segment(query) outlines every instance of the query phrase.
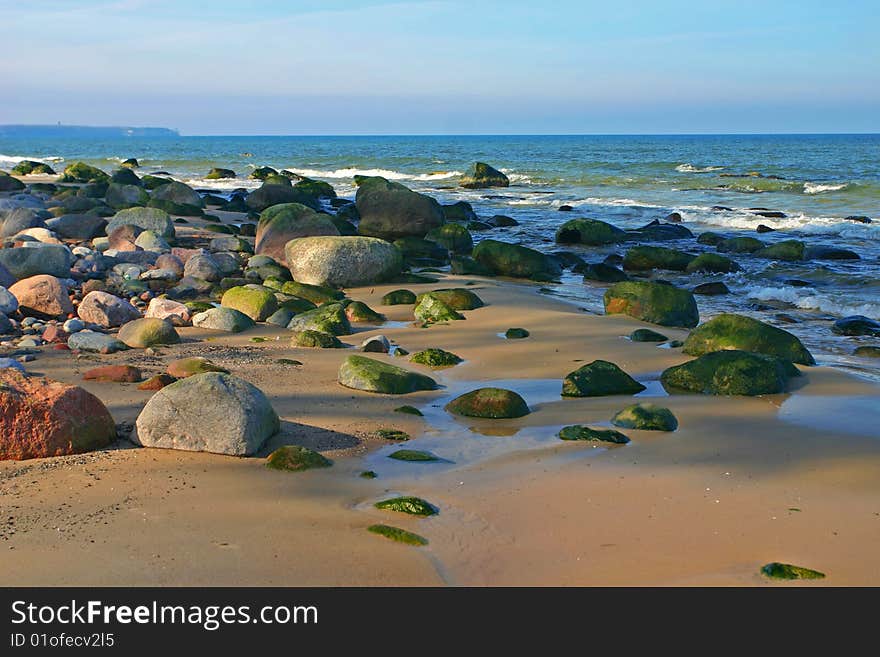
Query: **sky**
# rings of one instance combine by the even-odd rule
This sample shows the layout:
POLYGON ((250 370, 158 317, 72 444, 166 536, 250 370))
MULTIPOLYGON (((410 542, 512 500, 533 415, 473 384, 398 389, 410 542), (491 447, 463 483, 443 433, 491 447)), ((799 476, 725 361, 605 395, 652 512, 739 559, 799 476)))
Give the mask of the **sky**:
POLYGON ((618 134, 880 132, 880 0, 651 1, 533 0, 344 1, 340 0, 267 1, 227 0, 0 0, 0 123, 158 126, 176 128, 183 134, 249 135, 376 134, 618 134))

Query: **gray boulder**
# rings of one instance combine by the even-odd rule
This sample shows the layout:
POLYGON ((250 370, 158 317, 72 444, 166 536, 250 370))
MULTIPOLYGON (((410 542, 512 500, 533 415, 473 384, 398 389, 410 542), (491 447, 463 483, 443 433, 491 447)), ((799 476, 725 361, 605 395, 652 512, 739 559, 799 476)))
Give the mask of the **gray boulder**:
POLYGON ((248 329, 254 326, 254 321, 249 317, 240 311, 226 307, 217 307, 194 315, 192 319, 193 326, 206 329, 237 333, 248 329))
POLYGON ((150 230, 166 238, 173 238, 175 234, 174 224, 167 212, 156 208, 149 208, 135 207, 117 212, 109 222, 106 229, 108 235, 119 226, 128 225, 136 226, 144 230, 150 230))
POLYGON ((413 191, 401 184, 378 177, 370 177, 361 181, 356 196, 356 206, 361 218, 358 230, 361 235, 391 240, 412 236, 422 238, 430 231, 444 224, 446 220, 442 206, 433 198, 413 191))
POLYGON ((17 280, 40 274, 46 274, 62 278, 69 277, 73 257, 67 246, 37 243, 40 246, 34 246, 0 249, 0 266, 6 269, 17 280))
POLYGON ((329 215, 318 213, 306 206, 299 203, 285 203, 272 206, 262 212, 256 230, 255 253, 269 256, 285 265, 285 244, 294 239, 311 236, 336 236, 340 234, 329 215))
POLYGON ((397 247, 385 241, 371 237, 351 236, 324 236, 297 239, 287 243, 285 251, 293 279, 306 284, 342 287, 349 287, 372 284, 388 280, 398 275, 403 268, 403 256, 397 247))

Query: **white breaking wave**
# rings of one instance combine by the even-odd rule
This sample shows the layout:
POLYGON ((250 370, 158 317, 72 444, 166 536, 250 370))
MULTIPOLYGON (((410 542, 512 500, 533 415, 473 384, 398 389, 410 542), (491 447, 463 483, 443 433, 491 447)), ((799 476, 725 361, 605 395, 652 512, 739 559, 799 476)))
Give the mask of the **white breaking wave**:
POLYGON ((26 160, 39 162, 48 164, 60 162, 64 162, 64 158, 60 156, 34 157, 26 156, 17 156, 0 154, 0 168, 13 167, 21 162, 26 160))
POLYGON ((724 169, 722 166, 709 166, 701 168, 688 163, 684 163, 675 167, 675 170, 684 173, 707 173, 724 169))
POLYGON ((792 304, 800 309, 811 310, 817 310, 839 316, 863 315, 873 319, 880 319, 880 303, 865 302, 861 304, 847 303, 838 298, 819 293, 812 287, 798 288, 782 286, 780 287, 752 287, 746 288, 747 295, 751 298, 763 301, 780 301, 792 304))
POLYGON ((185 178, 180 181, 194 188, 224 190, 232 190, 240 188, 251 189, 255 189, 262 185, 262 181, 248 178, 242 179, 237 178, 233 179, 223 179, 185 178))
POLYGON ((302 169, 294 168, 286 168, 285 170, 308 178, 318 178, 341 179, 352 178, 356 175, 367 176, 380 176, 389 180, 411 180, 422 181, 441 180, 456 177, 463 175, 461 171, 445 171, 420 174, 410 174, 384 169, 360 169, 351 167, 333 170, 302 169))
POLYGON ((833 191, 838 191, 846 188, 848 185, 847 183, 837 184, 823 184, 807 182, 804 185, 804 193, 809 194, 816 194, 833 191))

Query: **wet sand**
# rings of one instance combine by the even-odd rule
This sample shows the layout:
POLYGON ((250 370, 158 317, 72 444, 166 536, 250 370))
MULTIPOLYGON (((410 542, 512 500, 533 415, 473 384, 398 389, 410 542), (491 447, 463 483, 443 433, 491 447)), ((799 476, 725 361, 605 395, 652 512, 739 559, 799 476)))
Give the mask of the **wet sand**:
MULTIPOLYGON (((537 285, 441 274, 438 284, 381 286, 347 291, 389 317, 386 327, 362 327, 342 341, 357 346, 365 336, 382 333, 412 353, 426 347, 442 347, 466 359, 461 365, 433 374, 446 388, 403 396, 376 395, 346 389, 335 383, 339 363, 354 350, 291 349, 287 330, 263 325, 237 335, 183 328, 184 342, 151 356, 141 351, 82 356, 46 350, 27 369, 85 387, 105 401, 118 423, 134 421, 150 394, 127 384, 83 382, 80 373, 101 363, 132 363, 151 375, 183 355, 204 355, 264 390, 282 419, 282 430, 262 452, 287 443, 314 447, 335 461, 331 469, 294 474, 266 470, 263 459, 134 448, 123 441, 114 450, 64 458, 0 463, 0 582, 13 585, 770 585, 757 571, 768 561, 790 562, 827 572, 828 578, 808 585, 880 585, 880 429, 850 412, 838 414, 839 430, 806 426, 779 418, 785 401, 811 395, 832 413, 835 399, 880 399, 879 387, 830 368, 806 367, 792 394, 752 398, 719 398, 684 395, 654 399, 674 411, 681 425, 675 433, 629 431, 630 445, 609 447, 559 441, 554 434, 566 423, 604 424, 633 397, 560 399, 561 377, 597 357, 614 362, 650 387, 638 399, 664 394, 656 381, 661 369, 688 360, 681 352, 623 338, 644 323, 620 316, 595 316, 541 293, 537 285), (403 287, 417 292, 469 282, 488 306, 464 313, 468 319, 425 329, 410 326, 412 306, 383 307, 379 299, 388 290, 403 287), (494 381, 515 379, 534 412, 520 420, 458 421, 436 407, 453 394, 494 381), (402 428, 414 437, 405 447, 425 448, 454 463, 418 464, 392 462, 384 455, 398 447, 374 436, 382 427, 402 428), (440 508, 439 515, 425 520, 373 509, 370 504, 393 491, 422 496, 440 508), (403 527, 431 540, 424 549, 397 544, 364 531, 376 521, 403 527), (527 327, 532 336, 521 341, 499 338, 508 327, 527 327), (392 411, 405 403, 425 410, 425 419, 392 411), (363 469, 377 470, 375 481, 357 477, 363 469), (297 358, 303 366, 279 365, 278 358, 297 358)), ((396 364, 431 373, 405 359, 378 355, 396 364)), ((683 338, 686 332, 662 328, 670 338, 683 338)))

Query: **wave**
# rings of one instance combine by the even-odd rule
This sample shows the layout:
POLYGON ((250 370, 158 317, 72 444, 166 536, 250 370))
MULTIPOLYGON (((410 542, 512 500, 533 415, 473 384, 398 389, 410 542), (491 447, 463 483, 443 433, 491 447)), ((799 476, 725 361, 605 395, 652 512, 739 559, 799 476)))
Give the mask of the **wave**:
POLYGON ((24 156, 20 156, 0 154, 0 168, 9 167, 13 167, 21 162, 26 160, 39 162, 49 164, 63 162, 64 158, 60 156, 48 156, 44 157, 24 156))
POLYGON ((825 192, 844 190, 848 185, 847 183, 837 184, 823 184, 807 182, 804 185, 804 194, 817 194, 825 192))
POLYGON ((875 319, 880 319, 880 303, 873 302, 857 303, 849 303, 839 298, 819 293, 812 287, 797 288, 785 286, 776 287, 768 286, 755 287, 746 287, 745 292, 751 298, 763 301, 780 301, 791 304, 799 309, 810 310, 816 310, 842 317, 854 315, 862 315, 875 319))
POLYGON ((369 169, 360 169, 353 167, 348 167, 334 170, 287 168, 285 170, 299 175, 311 178, 350 179, 357 175, 364 176, 380 176, 390 180, 408 180, 423 181, 442 180, 462 176, 462 171, 442 171, 419 174, 411 174, 379 168, 369 169))
MULTIPOLYGON (((262 183, 262 181, 248 178, 222 179, 188 178, 181 178, 180 181, 194 188, 224 190, 232 190, 241 188, 250 189, 257 189, 262 183)), ((173 180, 179 178, 172 176, 173 180)))
POLYGON ((708 173, 724 169, 726 167, 718 166, 696 167, 688 162, 675 167, 675 170, 682 173, 708 173))

